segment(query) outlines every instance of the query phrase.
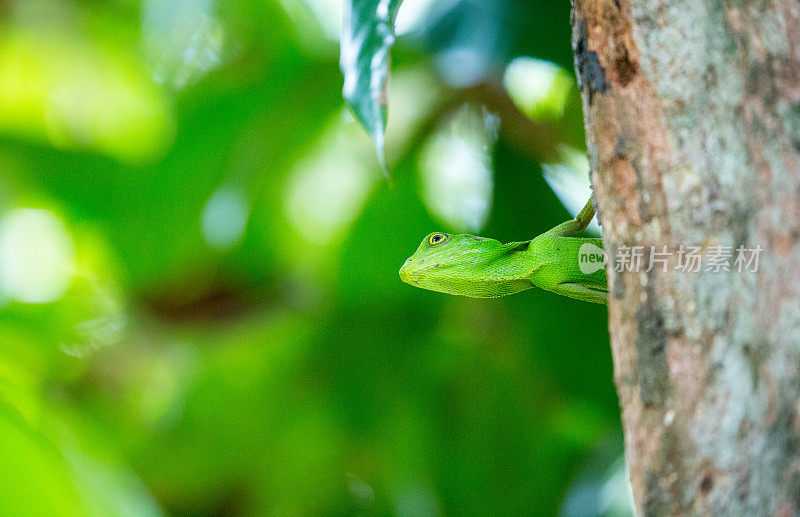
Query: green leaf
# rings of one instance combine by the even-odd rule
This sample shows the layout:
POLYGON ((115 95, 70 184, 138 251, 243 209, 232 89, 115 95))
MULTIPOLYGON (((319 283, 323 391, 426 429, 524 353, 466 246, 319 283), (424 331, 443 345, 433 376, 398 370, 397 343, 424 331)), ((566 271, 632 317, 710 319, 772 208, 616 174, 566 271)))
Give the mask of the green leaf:
POLYGON ((390 51, 395 39, 394 22, 402 0, 346 0, 345 4, 340 46, 340 63, 344 78, 343 95, 358 120, 374 140, 378 158, 385 173, 387 173, 384 153, 386 118, 386 81, 389 71, 390 51))

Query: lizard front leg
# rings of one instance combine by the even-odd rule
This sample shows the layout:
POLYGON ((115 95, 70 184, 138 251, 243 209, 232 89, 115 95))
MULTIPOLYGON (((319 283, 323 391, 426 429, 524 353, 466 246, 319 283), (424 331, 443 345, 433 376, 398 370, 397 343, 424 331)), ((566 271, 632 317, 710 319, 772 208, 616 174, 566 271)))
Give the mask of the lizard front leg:
POLYGON ((594 195, 592 194, 580 213, 572 220, 560 224, 542 234, 546 236, 566 237, 574 234, 584 229, 588 226, 595 215, 595 211, 593 203, 594 199, 594 195))

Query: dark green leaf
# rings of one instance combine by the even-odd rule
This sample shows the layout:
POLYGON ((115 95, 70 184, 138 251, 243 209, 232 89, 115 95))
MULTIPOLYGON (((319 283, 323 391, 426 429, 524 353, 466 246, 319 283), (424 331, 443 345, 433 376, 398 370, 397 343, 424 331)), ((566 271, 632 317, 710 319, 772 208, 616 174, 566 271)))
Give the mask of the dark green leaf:
POLYGON ((380 163, 386 172, 384 152, 386 117, 386 80, 389 71, 390 51, 395 39, 394 30, 394 21, 402 0, 346 0, 344 7, 344 14, 341 37, 340 63, 344 78, 343 95, 358 120, 373 138, 380 163))

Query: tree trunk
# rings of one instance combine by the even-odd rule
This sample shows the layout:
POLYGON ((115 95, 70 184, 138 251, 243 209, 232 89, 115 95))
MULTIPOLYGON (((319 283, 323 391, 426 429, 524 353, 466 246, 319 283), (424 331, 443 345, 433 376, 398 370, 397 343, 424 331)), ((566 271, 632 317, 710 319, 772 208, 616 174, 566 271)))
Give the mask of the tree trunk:
POLYGON ((622 409, 627 458, 638 514, 796 515, 800 513, 800 1, 792 0, 573 0, 573 51, 581 85, 592 177, 609 261, 610 298, 609 315, 616 383, 622 409), (702 261, 698 272, 686 267, 692 248, 702 261), (641 267, 635 264, 641 250, 641 267))

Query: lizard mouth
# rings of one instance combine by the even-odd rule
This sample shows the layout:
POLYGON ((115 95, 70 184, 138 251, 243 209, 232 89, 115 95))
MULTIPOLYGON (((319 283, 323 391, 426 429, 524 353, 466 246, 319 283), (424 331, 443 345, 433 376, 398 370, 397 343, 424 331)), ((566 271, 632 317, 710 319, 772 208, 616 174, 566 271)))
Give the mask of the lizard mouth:
POLYGON ((412 270, 412 259, 409 258, 402 266, 399 271, 399 275, 402 281, 410 284, 415 283, 414 277, 414 273, 412 270))
POLYGON ((443 266, 440 264, 427 264, 423 261, 419 262, 414 262, 413 258, 409 258, 400 269, 399 274, 402 281, 411 284, 419 285, 423 279, 427 276, 426 274, 443 266))

